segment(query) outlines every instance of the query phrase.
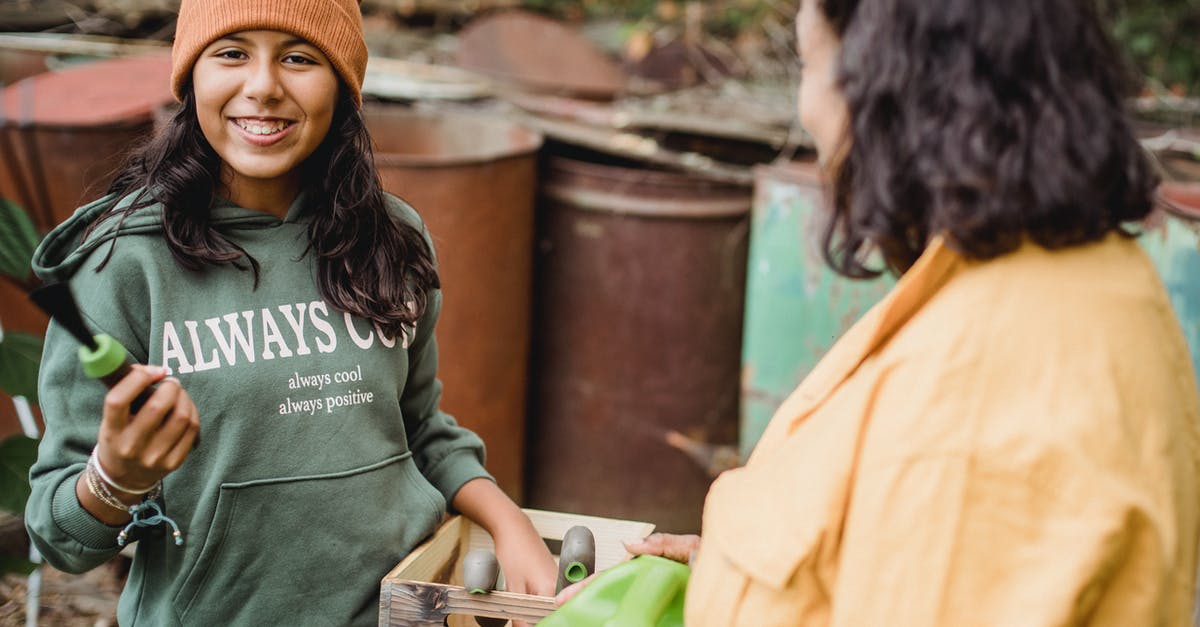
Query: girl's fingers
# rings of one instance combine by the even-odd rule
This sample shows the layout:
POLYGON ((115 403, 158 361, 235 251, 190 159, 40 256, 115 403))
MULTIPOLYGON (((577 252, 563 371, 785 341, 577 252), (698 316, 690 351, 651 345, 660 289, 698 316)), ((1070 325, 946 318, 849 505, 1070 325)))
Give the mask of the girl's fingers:
MULTIPOLYGON (((193 402, 174 377, 162 380, 140 410, 120 429, 112 428, 111 424, 101 429, 98 454, 101 465, 117 483, 137 488, 150 485, 181 465, 198 436, 198 412, 193 402)), ((123 390, 121 394, 126 395, 130 390, 123 390)))
POLYGON ((135 439, 147 444, 158 430, 164 426, 164 422, 175 410, 176 401, 180 397, 182 390, 177 379, 167 377, 160 382, 156 390, 150 396, 130 421, 128 429, 135 431, 135 439))
POLYGON ((165 377, 167 372, 162 367, 152 366, 135 365, 128 374, 109 390, 104 399, 103 416, 103 423, 112 429, 119 431, 125 428, 130 420, 130 406, 133 401, 144 389, 165 377))
POLYGON ((177 467, 168 463, 171 454, 188 431, 194 431, 198 424, 195 407, 186 393, 179 389, 172 410, 162 422, 157 430, 151 435, 140 461, 149 469, 170 471, 177 467))
POLYGON ((199 434, 198 421, 195 421, 187 428, 171 450, 167 454, 164 460, 164 464, 170 473, 181 466, 190 453, 199 434))

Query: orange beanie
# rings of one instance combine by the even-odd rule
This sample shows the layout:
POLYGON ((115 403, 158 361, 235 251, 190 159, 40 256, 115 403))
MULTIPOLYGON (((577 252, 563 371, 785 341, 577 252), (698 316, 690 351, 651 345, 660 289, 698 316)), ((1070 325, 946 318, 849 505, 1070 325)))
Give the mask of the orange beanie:
POLYGON ((249 30, 275 30, 295 34, 317 47, 326 55, 359 104, 362 100, 361 87, 365 75, 368 53, 362 30, 362 19, 358 0, 182 0, 180 8, 172 54, 172 91, 177 99, 182 99, 185 85, 189 81, 194 63, 204 49, 214 41, 228 34, 249 30))

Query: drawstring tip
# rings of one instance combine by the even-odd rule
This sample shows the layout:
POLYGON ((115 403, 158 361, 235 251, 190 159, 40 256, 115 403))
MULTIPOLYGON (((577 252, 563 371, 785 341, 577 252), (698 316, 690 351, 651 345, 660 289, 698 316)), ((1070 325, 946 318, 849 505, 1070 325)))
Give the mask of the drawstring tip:
POLYGON ((119 534, 117 540, 119 546, 125 546, 129 536, 129 532, 135 527, 153 527, 163 523, 169 524, 172 529, 172 535, 175 543, 178 547, 184 544, 184 538, 177 524, 164 514, 160 506, 154 500, 146 500, 129 508, 132 519, 119 534), (146 515, 152 510, 152 514, 146 515))

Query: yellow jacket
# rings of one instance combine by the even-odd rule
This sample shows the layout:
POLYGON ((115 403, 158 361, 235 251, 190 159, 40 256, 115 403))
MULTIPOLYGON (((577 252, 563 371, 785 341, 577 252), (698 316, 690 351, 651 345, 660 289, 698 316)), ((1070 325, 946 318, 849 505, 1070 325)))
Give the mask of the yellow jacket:
POLYGON ((777 412, 745 467, 722 474, 710 489, 704 510, 702 541, 687 594, 686 624, 721 626, 830 625, 858 627, 1111 625, 1125 627, 1190 625, 1200 536, 1200 400, 1183 336, 1153 266, 1135 242, 1113 235, 1101 243, 1051 253, 1031 244, 991 262, 971 262, 936 240, 889 294, 844 336, 777 412))

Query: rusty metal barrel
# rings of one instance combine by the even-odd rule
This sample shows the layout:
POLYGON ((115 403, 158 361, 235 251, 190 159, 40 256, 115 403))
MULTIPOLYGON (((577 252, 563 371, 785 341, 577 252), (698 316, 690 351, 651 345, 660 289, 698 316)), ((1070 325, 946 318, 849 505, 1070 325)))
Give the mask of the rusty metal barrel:
POLYGON ((487 448, 487 467, 510 497, 521 503, 524 471, 532 278, 532 249, 538 151, 542 142, 540 134, 494 116, 459 113, 422 113, 398 106, 372 106, 364 110, 384 188, 410 203, 422 217, 434 239, 444 300, 436 334, 439 347, 439 376, 444 385, 442 408, 483 438, 487 448))
POLYGON ((534 357, 530 422, 528 500, 532 507, 652 522, 665 532, 698 531, 703 500, 715 473, 737 463, 740 350, 748 239, 748 213, 752 203, 750 188, 709 182, 685 175, 602 158, 556 155, 545 160, 539 207, 538 248, 536 258, 534 357))
POLYGON ((764 165, 755 167, 755 199, 752 214, 743 350, 740 445, 743 456, 748 456, 777 409, 844 332, 888 292, 895 281, 886 277, 865 281, 847 279, 836 274, 826 262, 821 251, 820 236, 827 213, 824 185, 816 161, 808 160, 764 165))
POLYGON ((60 71, 42 73, 17 82, 0 91, 0 195, 20 204, 33 216, 38 227, 45 231, 72 215, 77 207, 101 195, 125 154, 141 138, 149 134, 155 109, 173 100, 169 88, 170 56, 164 53, 83 63, 60 71))

